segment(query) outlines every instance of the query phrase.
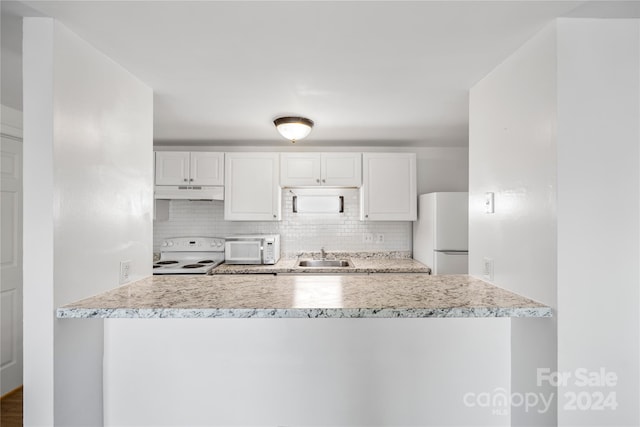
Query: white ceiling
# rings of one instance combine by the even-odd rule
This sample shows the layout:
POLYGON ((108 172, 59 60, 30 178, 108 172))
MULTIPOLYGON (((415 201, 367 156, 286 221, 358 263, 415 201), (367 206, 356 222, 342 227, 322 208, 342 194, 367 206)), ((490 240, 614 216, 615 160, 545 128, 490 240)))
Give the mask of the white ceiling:
POLYGON ((376 145, 466 146, 468 142, 468 89, 554 17, 571 15, 582 2, 548 1, 449 2, 421 1, 334 2, 324 1, 254 2, 236 1, 26 1, 27 5, 58 20, 152 87, 155 94, 154 128, 156 142, 275 144, 288 142, 280 140, 271 122, 277 116, 288 113, 307 116, 316 122, 316 128, 304 143, 312 145, 359 144, 376 145))

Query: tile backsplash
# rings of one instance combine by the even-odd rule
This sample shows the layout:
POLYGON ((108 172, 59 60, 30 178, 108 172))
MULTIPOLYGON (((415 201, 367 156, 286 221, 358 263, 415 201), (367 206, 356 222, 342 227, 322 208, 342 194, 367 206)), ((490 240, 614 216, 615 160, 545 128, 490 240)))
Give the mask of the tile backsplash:
POLYGON ((337 190, 335 194, 344 195, 344 212, 331 214, 305 214, 292 212, 292 200, 295 190, 284 189, 282 197, 282 220, 277 222, 251 221, 224 221, 224 201, 203 201, 171 200, 169 221, 154 221, 154 251, 159 251, 162 241, 167 238, 186 236, 199 236, 222 237, 235 234, 280 234, 282 256, 291 257, 300 252, 319 251, 322 246, 327 251, 359 251, 363 252, 392 251, 412 251, 412 223, 408 221, 359 221, 359 189, 337 190), (384 242, 380 243, 364 242, 364 235, 370 233, 375 237, 382 234, 384 242))

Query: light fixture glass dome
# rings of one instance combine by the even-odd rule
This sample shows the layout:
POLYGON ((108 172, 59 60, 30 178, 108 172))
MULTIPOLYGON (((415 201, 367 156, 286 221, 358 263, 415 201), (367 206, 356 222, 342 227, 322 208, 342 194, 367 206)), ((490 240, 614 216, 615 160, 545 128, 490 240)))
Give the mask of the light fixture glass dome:
POLYGON ((302 117, 281 117, 274 120, 274 124, 281 135, 287 139, 294 143, 298 140, 302 139, 309 135, 314 124, 312 120, 302 117))

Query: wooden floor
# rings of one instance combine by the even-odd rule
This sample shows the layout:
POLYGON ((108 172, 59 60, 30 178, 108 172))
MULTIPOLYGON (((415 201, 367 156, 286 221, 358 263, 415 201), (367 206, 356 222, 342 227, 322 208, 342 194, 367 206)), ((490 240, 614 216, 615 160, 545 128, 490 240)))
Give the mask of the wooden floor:
POLYGON ((19 386, 19 388, 3 396, 0 402, 1 411, 0 416, 0 426, 5 427, 23 427, 23 388, 19 386))

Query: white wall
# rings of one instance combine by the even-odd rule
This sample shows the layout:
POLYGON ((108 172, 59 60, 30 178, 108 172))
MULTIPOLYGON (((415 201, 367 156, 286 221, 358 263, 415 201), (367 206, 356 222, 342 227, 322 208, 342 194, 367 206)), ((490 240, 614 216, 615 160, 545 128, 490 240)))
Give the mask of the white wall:
POLYGON ((53 20, 24 20, 24 100, 23 121, 24 127, 23 164, 23 308, 24 406, 24 426, 52 425, 54 418, 54 341, 53 332, 55 319, 53 315, 54 303, 54 184, 53 83, 53 20))
MULTIPOLYGON (((341 192, 345 197, 345 213, 341 215, 296 215, 291 213, 291 195, 286 189, 283 193, 283 220, 278 222, 231 222, 223 220, 223 202, 171 201, 169 221, 154 221, 154 250, 159 252, 161 242, 167 238, 181 236, 222 236, 245 233, 280 233, 282 238, 282 251, 287 255, 310 250, 317 251, 323 246, 330 251, 412 251, 412 222, 379 222, 359 220, 359 200, 357 191, 347 190, 341 192), (384 243, 363 243, 362 233, 384 234, 384 243)), ((389 152, 408 151, 417 153, 418 194, 440 191, 468 191, 468 150, 464 148, 445 148, 343 147, 337 150, 332 147, 332 151, 384 151, 389 152)), ((155 147, 163 151, 169 149, 187 151, 209 150, 214 151, 237 151, 238 147, 164 147, 155 147)), ((286 151, 281 147, 252 147, 248 150, 286 151)), ((290 151, 323 151, 318 147, 306 147, 302 150, 296 147, 290 151)))
POLYGON ((49 18, 26 18, 24 24, 24 191, 25 425, 100 425, 102 421, 102 372, 103 326, 100 320, 79 322, 55 319, 55 308, 66 303, 118 286, 120 260, 131 260, 132 279, 148 276, 151 272, 149 260, 152 255, 152 91, 133 76, 62 26, 49 18))
POLYGON ((15 12, 13 5, 9 7, 8 2, 4 1, 0 3, 1 16, 0 31, 0 56, 2 59, 0 62, 0 103, 6 106, 22 112, 22 18, 15 12))
POLYGON ((417 156, 418 194, 437 192, 464 192, 468 191, 469 181, 469 151, 467 147, 454 147, 448 148, 442 147, 440 148, 425 148, 416 150, 417 156))
POLYGON ((560 388, 560 393, 615 393, 619 405, 615 410, 591 411, 572 410, 559 405, 559 426, 587 426, 640 425, 639 321, 640 273, 640 116, 640 20, 579 20, 561 19, 558 25, 558 364, 559 371, 573 373, 580 368, 596 371, 602 368, 617 375, 617 384, 612 387, 575 387, 575 380, 560 388))
POLYGON ((556 254, 555 244, 556 224, 556 171, 555 156, 556 109, 555 74, 556 65, 555 42, 555 26, 551 25, 529 41, 475 86, 470 94, 470 273, 478 276, 482 274, 484 256, 494 260, 494 283, 506 286, 518 293, 555 306, 556 254), (495 192, 495 214, 486 214, 484 210, 484 196, 486 192, 495 192))
POLYGON ((494 411, 505 407, 483 406, 482 394, 499 397, 509 394, 509 318, 455 319, 106 319, 105 324, 105 426, 383 426, 509 426, 509 415, 494 411))
MULTIPOLYGON (((470 203, 469 257, 470 274, 481 278, 483 270, 483 260, 486 256, 494 261, 494 283, 515 292, 556 308, 556 74, 555 23, 536 35, 474 87, 470 93, 470 203), (484 213, 484 192, 495 192, 495 214, 484 213)), ((546 367, 555 372, 556 366, 556 330, 555 319, 512 319, 512 391, 520 393, 541 392, 550 397, 555 389, 536 387, 536 367, 546 367)), ((554 407, 544 413, 526 412, 519 408, 512 408, 512 425, 555 425, 556 412, 554 407)))
POLYGON ((558 396, 557 415, 513 412, 512 425, 622 426, 639 424, 639 332, 640 171, 640 32, 638 20, 597 20, 560 19, 542 31, 501 64, 471 91, 470 144, 470 272, 480 277, 484 257, 494 258, 496 284, 556 307, 556 319, 513 319, 512 324, 512 391, 554 393, 558 396), (576 386, 576 369, 582 368, 593 374, 602 368, 617 375, 617 385, 609 387, 576 386), (535 368, 545 368, 571 376, 564 387, 538 387, 535 368), (619 406, 598 411, 588 404, 613 391, 619 406), (490 190, 496 194, 494 215, 482 213, 483 195, 490 190), (581 408, 571 409, 571 396, 567 392, 580 393, 581 408))

